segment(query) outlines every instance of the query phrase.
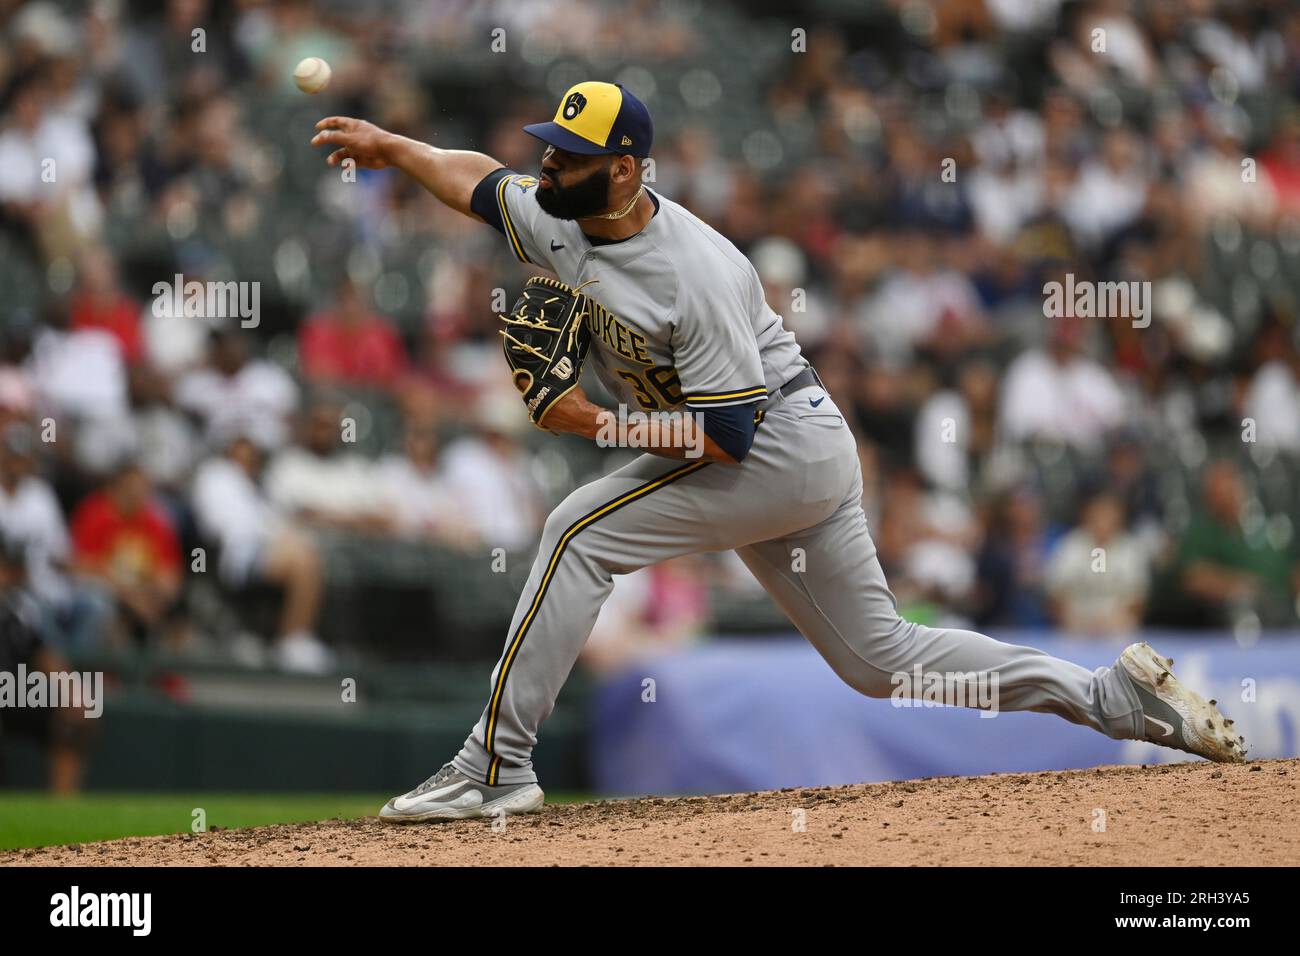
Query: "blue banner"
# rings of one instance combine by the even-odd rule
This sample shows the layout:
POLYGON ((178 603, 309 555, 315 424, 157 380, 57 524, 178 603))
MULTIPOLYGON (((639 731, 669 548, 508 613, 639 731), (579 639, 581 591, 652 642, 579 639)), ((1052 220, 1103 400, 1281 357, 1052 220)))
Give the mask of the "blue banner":
MULTIPOLYGON (((594 698, 592 770, 600 792, 623 795, 732 792, 960 775, 1080 768, 1109 764, 1146 764, 1200 759, 1144 742, 1114 740, 1050 714, 1000 713, 991 717, 976 710, 942 707, 898 709, 892 701, 865 698, 843 684, 803 639, 724 640, 641 663, 600 685, 594 698)), ((1300 733, 1300 636, 1268 637, 1247 649, 1220 635, 1159 635, 1148 638, 1161 654, 1175 658, 1179 680, 1215 700, 1245 736, 1251 759, 1297 756, 1300 733)), ((1092 669, 1113 664, 1126 643, 1072 641, 1023 633, 996 635, 1002 640, 1034 646, 1092 669)))

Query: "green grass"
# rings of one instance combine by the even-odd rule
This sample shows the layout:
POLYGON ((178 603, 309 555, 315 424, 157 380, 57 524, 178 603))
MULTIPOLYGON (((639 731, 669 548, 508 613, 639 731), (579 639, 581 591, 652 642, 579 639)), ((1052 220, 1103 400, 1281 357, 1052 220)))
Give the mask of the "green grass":
MULTIPOLYGON (((54 797, 44 792, 0 792, 0 850, 96 841, 125 837, 190 832, 196 807, 205 811, 207 829, 244 827, 375 815, 391 794, 236 794, 94 793, 70 797, 54 797)), ((585 794, 547 794, 547 803, 570 803, 592 799, 585 794)))

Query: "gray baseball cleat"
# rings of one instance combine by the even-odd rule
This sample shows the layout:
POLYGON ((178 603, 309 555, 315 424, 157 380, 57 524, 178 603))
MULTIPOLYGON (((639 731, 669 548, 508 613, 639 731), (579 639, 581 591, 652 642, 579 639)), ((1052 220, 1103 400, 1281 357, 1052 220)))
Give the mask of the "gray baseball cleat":
POLYGON ((391 823, 432 822, 537 812, 543 806, 544 793, 535 782, 489 786, 472 779, 448 763, 430 778, 413 790, 390 800, 379 812, 380 821, 391 823))
POLYGON ((1194 754, 1218 762, 1245 762, 1246 750, 1243 737, 1232 729, 1233 721, 1226 719, 1218 709, 1216 700, 1206 700, 1180 683, 1172 673, 1173 659, 1161 657, 1147 642, 1128 646, 1119 657, 1121 669, 1137 692, 1144 718, 1145 740, 1194 754))

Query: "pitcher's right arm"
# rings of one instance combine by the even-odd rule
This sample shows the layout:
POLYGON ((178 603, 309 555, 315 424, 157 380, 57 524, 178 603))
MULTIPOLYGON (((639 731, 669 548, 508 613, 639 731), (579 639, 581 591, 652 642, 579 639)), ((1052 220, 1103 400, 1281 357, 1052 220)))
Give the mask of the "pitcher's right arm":
POLYGON ((353 159, 360 168, 372 169, 397 168, 413 178, 445 205, 463 214, 483 221, 470 207, 475 188, 491 172, 502 167, 501 163, 484 154, 471 151, 443 149, 392 133, 364 120, 340 116, 331 116, 318 121, 311 145, 328 145, 338 147, 326 158, 329 165, 338 165, 347 159, 353 159))

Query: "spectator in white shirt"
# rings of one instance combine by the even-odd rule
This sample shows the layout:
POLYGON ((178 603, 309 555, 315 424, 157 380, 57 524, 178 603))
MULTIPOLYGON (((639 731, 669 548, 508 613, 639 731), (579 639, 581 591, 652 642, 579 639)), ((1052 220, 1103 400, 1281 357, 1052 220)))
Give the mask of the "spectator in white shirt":
POLYGON ((115 463, 127 458, 137 460, 155 483, 156 489, 168 502, 169 510, 174 499, 182 495, 198 453, 200 442, 192 421, 170 402, 166 382, 154 369, 142 363, 130 368, 128 374, 131 408, 126 416, 97 424, 95 428, 82 428, 77 435, 75 457, 78 464, 93 475, 112 471, 115 463))
POLYGON ((1096 248, 1139 217, 1146 205, 1150 182, 1143 145, 1130 130, 1114 129, 1105 134, 1101 156, 1084 163, 1076 180, 1060 211, 1077 240, 1087 247, 1096 248))
POLYGON ((266 486, 271 503, 283 514, 314 526, 364 533, 389 533, 393 527, 393 522, 372 462, 362 456, 346 450, 342 439, 344 423, 341 408, 332 402, 321 400, 312 405, 304 416, 299 443, 281 451, 271 462, 266 474, 266 486))
POLYGON ((1276 68, 1285 61, 1286 52, 1283 40, 1275 31, 1254 29, 1253 15, 1255 11, 1245 4, 1222 4, 1213 17, 1198 18, 1192 31, 1193 44, 1207 59, 1226 70, 1244 92, 1264 92, 1276 68))
POLYGON ((887 365, 907 366, 917 350, 954 351, 981 341, 987 333, 985 319, 976 289, 968 276, 945 261, 946 247, 940 238, 911 230, 895 236, 893 241, 895 264, 868 302, 861 318, 869 345, 887 365))
POLYGON ((1059 627, 1070 634, 1098 637, 1134 634, 1140 626, 1150 583, 1147 550, 1137 538, 1126 531, 1123 503, 1114 494, 1103 492, 1092 496, 1084 504, 1079 525, 1062 538, 1049 557, 1045 577, 1050 609, 1059 627))
POLYGON ((1255 228, 1267 228, 1276 207, 1276 196, 1269 177, 1265 174, 1249 180, 1244 178, 1245 130, 1236 127, 1225 114, 1209 116, 1206 123, 1209 147, 1189 152, 1181 165, 1185 194, 1196 197, 1196 201, 1187 204, 1186 211, 1200 231, 1208 231, 1216 220, 1226 217, 1238 219, 1255 228))
POLYGON ((221 320, 183 314, 183 304, 168 292, 150 300, 142 311, 140 323, 146 354, 150 364, 159 372, 171 379, 177 379, 185 373, 201 367, 209 346, 212 331, 221 320))
POLYGON ((406 429, 403 442, 404 454, 387 456, 377 466, 377 481, 398 533, 406 537, 424 539, 454 545, 467 546, 478 537, 462 514, 461 504, 445 480, 441 467, 437 436, 434 428, 411 425, 406 429))
POLYGON ((65 520, 52 487, 35 472, 35 434, 29 425, 12 422, 0 436, 0 535, 24 549, 27 586, 40 608, 45 634, 52 644, 67 652, 92 650, 105 638, 113 606, 107 595, 69 573, 71 544, 65 520))
POLYGON ((915 453, 917 465, 926 480, 936 487, 955 494, 970 495, 972 490, 972 466, 980 467, 993 448, 995 434, 997 395, 997 368, 991 361, 977 357, 964 362, 957 374, 956 387, 935 392, 919 409, 915 429, 915 453))
POLYGON ((972 209, 981 234, 1000 243, 1010 243, 1025 223, 1042 212, 1045 204, 1044 159, 1045 135, 1042 119, 1030 110, 1012 109, 1010 99, 1001 91, 993 91, 990 96, 983 123, 972 133, 971 140, 977 162, 968 179, 972 209))
POLYGON ((0 113, 7 120, 0 138, 0 205, 15 218, 31 226, 47 260, 74 255, 82 243, 93 237, 101 226, 102 210, 92 181, 95 159, 95 145, 83 119, 50 110, 48 78, 40 68, 14 81, 0 113))
POLYGON ((281 518, 258 483, 262 464, 261 452, 249 437, 236 433, 224 454, 205 461, 195 473, 192 498, 197 523, 203 536, 219 546, 218 572, 227 585, 237 589, 259 581, 279 585, 285 592, 274 652, 279 665, 288 670, 315 672, 327 671, 334 661, 333 653, 315 635, 322 590, 322 560, 312 538, 281 518))
POLYGON ((480 403, 476 420, 477 434, 457 440, 449 446, 444 457, 446 480, 464 515, 482 542, 490 548, 500 547, 509 551, 533 546, 545 516, 540 488, 532 477, 528 456, 515 437, 521 427, 530 429, 525 412, 515 395, 503 392, 491 396, 480 403))
POLYGON ((1251 380, 1244 399, 1244 414, 1254 423, 1256 443, 1290 453, 1300 453, 1300 378, 1296 377, 1300 359, 1292 342, 1289 329, 1275 323, 1262 332, 1256 347, 1256 354, 1261 363, 1251 380))
POLYGON ((251 357, 248 334, 236 326, 232 325, 213 330, 210 340, 209 365, 182 375, 174 391, 175 401, 183 408, 198 416, 205 425, 210 439, 219 440, 221 436, 239 428, 254 428, 256 441, 264 447, 278 447, 288 440, 290 419, 298 403, 298 389, 288 373, 271 361, 251 357))
POLYGON ((27 365, 42 413, 71 417, 89 421, 123 420, 128 414, 128 383, 125 364, 118 341, 111 333, 98 329, 70 330, 67 312, 54 308, 46 316, 45 324, 34 338, 27 365))
POLYGON ((1125 410, 1123 393, 1109 370, 1082 354, 1081 339, 1084 327, 1080 319, 1065 317, 1055 321, 1049 348, 1024 351, 1011 365, 1004 379, 1000 411, 1000 433, 1011 442, 1038 439, 1063 442, 1085 452, 1098 448, 1108 431, 1122 423, 1125 410))

